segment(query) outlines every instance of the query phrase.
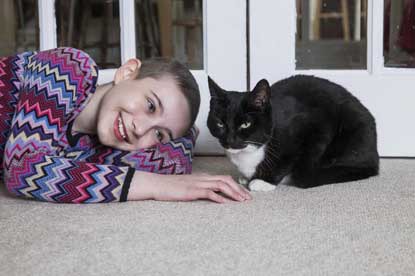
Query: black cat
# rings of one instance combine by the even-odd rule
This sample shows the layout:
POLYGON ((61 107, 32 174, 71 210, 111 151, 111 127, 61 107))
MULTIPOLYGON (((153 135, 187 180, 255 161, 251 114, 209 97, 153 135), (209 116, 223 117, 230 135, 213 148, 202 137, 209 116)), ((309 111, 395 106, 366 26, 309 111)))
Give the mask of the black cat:
POLYGON ((364 105, 343 87, 325 79, 303 75, 298 75, 277 82, 270 87, 266 80, 259 81, 253 91, 246 93, 223 90, 209 77, 209 87, 211 95, 210 108, 207 124, 212 135, 218 138, 230 159, 244 176, 251 190, 272 190, 285 176, 289 176, 289 183, 297 187, 306 188, 327 184, 357 180, 377 175, 379 170, 379 158, 377 148, 377 139, 375 119, 364 105))

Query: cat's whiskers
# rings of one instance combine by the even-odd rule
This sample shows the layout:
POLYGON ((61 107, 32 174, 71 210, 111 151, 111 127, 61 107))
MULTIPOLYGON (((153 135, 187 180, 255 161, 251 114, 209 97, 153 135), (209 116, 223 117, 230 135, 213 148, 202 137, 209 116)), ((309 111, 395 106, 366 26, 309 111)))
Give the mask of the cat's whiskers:
POLYGON ((263 162, 270 171, 272 168, 272 160, 267 159, 269 158, 265 158, 264 157, 263 162))
POLYGON ((280 145, 280 141, 276 138, 270 135, 264 134, 265 137, 274 143, 278 146, 280 145))
MULTIPOLYGON (((272 147, 267 147, 267 150, 266 150, 268 154, 277 159, 279 159, 280 156, 279 155, 272 147)), ((255 144, 255 145, 259 145, 261 146, 265 144, 253 141, 252 141, 247 140, 243 142, 255 144)), ((265 162, 265 159, 264 160, 265 162)))
POLYGON ((271 152, 272 151, 267 151, 266 155, 269 155, 278 160, 279 158, 280 160, 280 156, 275 153, 271 152))
POLYGON ((258 142, 246 140, 246 141, 243 142, 248 143, 262 146, 263 144, 258 142))
POLYGON ((275 141, 279 142, 277 138, 273 137, 272 135, 266 134, 264 133, 263 135, 269 139, 271 139, 275 141))
POLYGON ((280 154, 279 153, 275 151, 276 150, 270 147, 268 147, 267 150, 268 153, 271 153, 269 154, 276 158, 279 158, 280 156, 280 154))

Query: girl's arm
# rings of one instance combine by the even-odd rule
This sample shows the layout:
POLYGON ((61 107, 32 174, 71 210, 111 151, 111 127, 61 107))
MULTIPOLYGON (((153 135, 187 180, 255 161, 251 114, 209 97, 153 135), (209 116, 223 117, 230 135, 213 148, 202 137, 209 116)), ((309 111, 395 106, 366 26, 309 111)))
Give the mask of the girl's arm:
POLYGON ((127 200, 140 200, 151 199, 165 201, 188 201, 200 199, 207 199, 219 203, 225 203, 231 201, 230 199, 237 201, 243 201, 253 199, 248 191, 233 180, 232 177, 223 175, 209 175, 205 174, 189 175, 164 175, 151 173, 140 171, 136 171, 132 180, 127 200))
POLYGON ((76 160, 50 155, 39 148, 36 152, 26 152, 21 155, 16 151, 7 151, 5 183, 9 191, 17 196, 45 201, 64 203, 88 203, 115 202, 129 200, 143 200, 147 199, 185 201, 199 199, 208 199, 221 203, 229 201, 226 197, 219 195, 218 191, 235 200, 240 201, 251 198, 247 191, 240 186, 229 176, 193 175, 165 175, 136 170, 127 166, 122 166, 99 164, 76 160))
POLYGON ((16 196, 44 201, 63 203, 90 203, 113 202, 125 201, 127 198, 128 190, 135 170, 127 166, 121 167, 113 165, 104 165, 74 160, 42 152, 42 149, 38 149, 32 152, 28 151, 22 153, 9 147, 6 150, 5 183, 8 190, 16 196))
POLYGON ((198 128, 194 126, 187 134, 181 137, 164 144, 159 144, 151 148, 139 150, 131 152, 116 149, 99 144, 91 149, 78 155, 77 159, 89 162, 111 164, 122 166, 129 166, 137 170, 162 174, 190 174, 192 170, 192 158, 198 132, 198 128))

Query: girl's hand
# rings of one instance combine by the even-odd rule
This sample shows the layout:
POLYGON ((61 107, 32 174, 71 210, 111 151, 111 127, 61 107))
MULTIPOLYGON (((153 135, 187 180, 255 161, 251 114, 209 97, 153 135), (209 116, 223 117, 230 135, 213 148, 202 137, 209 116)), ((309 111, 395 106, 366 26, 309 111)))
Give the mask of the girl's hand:
POLYGON ((219 203, 223 203, 233 201, 243 201, 252 199, 252 197, 246 189, 234 181, 231 176, 221 175, 196 174, 190 175, 164 175, 137 171, 134 176, 131 184, 128 196, 128 200, 134 200, 151 199, 165 201, 190 201, 200 199, 207 199, 219 203))

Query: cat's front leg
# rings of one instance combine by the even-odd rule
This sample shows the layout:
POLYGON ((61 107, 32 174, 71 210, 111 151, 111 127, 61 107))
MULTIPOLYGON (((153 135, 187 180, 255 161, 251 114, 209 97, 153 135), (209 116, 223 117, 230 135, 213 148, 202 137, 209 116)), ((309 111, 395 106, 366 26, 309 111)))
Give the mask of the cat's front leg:
POLYGON ((274 190, 279 183, 284 179, 284 177, 290 174, 293 164, 292 162, 287 162, 282 166, 277 167, 275 163, 275 167, 269 167, 267 166, 259 168, 256 173, 252 178, 249 183, 249 189, 252 191, 270 191, 274 190))
POLYGON ((261 168, 258 168, 256 173, 254 175, 250 180, 248 186, 250 191, 271 191, 275 189, 277 185, 272 183, 272 178, 273 180, 270 170, 262 171, 262 173, 258 173, 261 168))

